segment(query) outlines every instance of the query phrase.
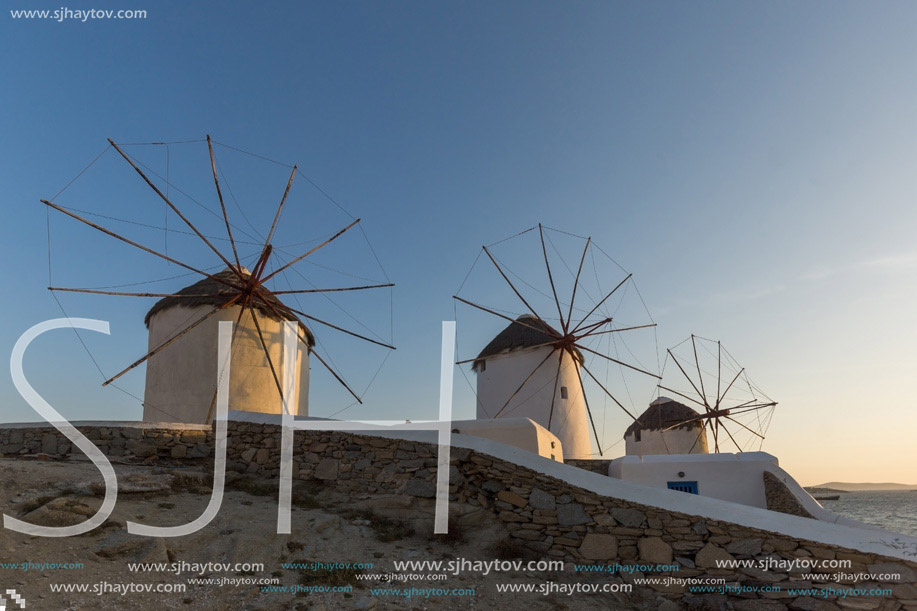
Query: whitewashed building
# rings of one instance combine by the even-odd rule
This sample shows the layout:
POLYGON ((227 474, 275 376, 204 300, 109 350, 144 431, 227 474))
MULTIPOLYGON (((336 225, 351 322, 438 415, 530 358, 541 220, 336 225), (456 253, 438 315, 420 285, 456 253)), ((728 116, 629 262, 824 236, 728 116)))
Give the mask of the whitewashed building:
POLYGON ((565 459, 590 457, 594 453, 579 371, 583 358, 578 350, 574 350, 574 357, 564 350, 555 350, 551 342, 556 339, 554 330, 542 320, 531 315, 523 315, 497 335, 477 356, 471 369, 477 373, 477 419, 527 418, 553 433, 560 441, 565 459))
POLYGON ((675 454, 708 454, 708 448, 704 421, 696 411, 689 407, 666 397, 660 397, 651 403, 647 410, 627 428, 624 434, 626 455, 637 456, 675 454))
MULTIPOLYGON (((218 326, 220 321, 238 321, 241 306, 221 307, 234 292, 226 295, 232 288, 210 278, 206 278, 170 296, 159 300, 146 315, 145 322, 149 330, 149 350, 154 349, 214 310, 218 312, 147 360, 143 415, 145 422, 178 422, 208 424, 216 411, 212 409, 217 385, 217 356, 218 326)), ((234 410, 278 414, 282 413, 282 400, 251 313, 245 313, 234 332, 229 387, 229 409, 234 410)), ((314 343, 312 333, 300 323, 300 336, 309 344, 299 341, 295 362, 289 363, 283 361, 283 322, 296 319, 276 297, 265 295, 276 311, 285 316, 282 320, 264 304, 256 301, 253 309, 279 380, 283 381, 283 372, 291 366, 296 372, 296 394, 291 401, 297 415, 308 416, 309 350, 314 343)), ((227 269, 214 276, 238 283, 235 273, 227 269)))

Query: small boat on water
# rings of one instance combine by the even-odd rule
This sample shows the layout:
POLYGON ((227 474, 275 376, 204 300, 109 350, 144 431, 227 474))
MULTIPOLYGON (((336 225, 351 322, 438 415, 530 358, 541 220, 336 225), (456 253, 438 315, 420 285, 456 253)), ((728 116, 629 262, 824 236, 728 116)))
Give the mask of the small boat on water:
POLYGON ((818 501, 828 501, 839 500, 840 496, 839 494, 835 494, 831 495, 815 495, 813 498, 818 501))

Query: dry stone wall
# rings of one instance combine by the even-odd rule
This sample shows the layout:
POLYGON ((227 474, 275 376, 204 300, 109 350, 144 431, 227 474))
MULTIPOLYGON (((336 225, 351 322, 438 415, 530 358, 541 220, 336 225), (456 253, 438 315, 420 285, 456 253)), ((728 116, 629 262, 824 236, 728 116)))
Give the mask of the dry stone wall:
MULTIPOLYGON (((464 448, 451 448, 449 502, 463 509, 492 512, 519 546, 541 556, 577 563, 663 565, 678 567, 661 573, 681 578, 724 578, 728 592, 696 595, 675 582, 648 586, 669 598, 677 608, 690 610, 723 609, 758 611, 873 609, 880 611, 917 611, 917 563, 788 537, 780 534, 605 497, 518 465, 464 448), (801 575, 810 571, 802 568, 780 569, 796 559, 839 560, 851 561, 843 573, 896 573, 901 577, 893 584, 848 579, 802 580, 801 575), (724 568, 720 563, 733 560, 759 560, 771 564, 769 571, 754 567, 724 568), (845 598, 830 593, 852 587, 877 590, 876 595, 845 598), (815 588, 823 592, 819 597, 790 595, 787 588, 815 588), (770 592, 750 592, 750 588, 781 586, 770 592)), ((436 454, 432 444, 355 434, 320 431, 296 431, 294 439, 294 479, 316 480, 355 496, 399 494, 428 499, 435 496, 436 454)), ((207 461, 199 455, 212 447, 212 435, 205 431, 172 431, 165 429, 119 430, 115 427, 89 427, 83 432, 108 454, 150 461, 207 461)), ((226 469, 265 478, 279 477, 280 426, 230 421, 226 469)), ((70 452, 69 443, 50 429, 0 429, 0 453, 17 455, 41 451, 58 457, 70 452)), ((630 582, 647 574, 637 571, 621 576, 630 582)))

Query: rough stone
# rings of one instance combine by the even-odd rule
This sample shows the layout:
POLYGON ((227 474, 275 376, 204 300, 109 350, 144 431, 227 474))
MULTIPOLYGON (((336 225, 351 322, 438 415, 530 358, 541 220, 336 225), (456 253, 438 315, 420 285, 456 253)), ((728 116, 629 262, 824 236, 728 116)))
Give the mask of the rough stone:
POLYGON ((642 512, 633 509, 625 508, 613 508, 610 512, 613 518, 623 526, 633 528, 639 528, 647 518, 642 512))
POLYGON ((722 548, 712 543, 708 543, 701 549, 697 553, 695 557, 695 564, 701 568, 717 568, 716 561, 731 561, 735 558, 722 548))
POLYGON ((317 479, 322 480, 336 480, 338 477, 339 461, 332 458, 322 458, 315 469, 313 476, 317 479))
POLYGON ((557 506, 557 520, 559 525, 566 526, 571 526, 589 523, 593 521, 585 511, 582 505, 573 503, 557 506))
POLYGON ((617 557, 617 539, 613 536, 605 534, 595 533, 589 533, 584 538, 582 543, 579 548, 579 552, 585 559, 592 560, 609 560, 617 557))
POLYGON ((516 507, 523 508, 528 504, 528 501, 520 495, 510 491, 504 490, 497 493, 497 499, 515 505, 516 507))
POLYGON ((554 510, 556 507, 556 502, 554 496, 538 488, 533 488, 529 496, 528 504, 535 509, 548 510, 554 510))
POLYGON ((434 482, 416 479, 410 479, 405 481, 405 486, 404 490, 405 494, 412 496, 426 498, 434 498, 436 495, 436 486, 434 482))
POLYGON ((673 560, 673 550, 669 544, 659 537, 642 537, 637 543, 641 561, 653 564, 671 564, 673 560))
POLYGON ((726 546, 726 551, 731 554, 738 555, 747 555, 754 556, 761 553, 763 544, 763 540, 759 538, 748 538, 733 541, 726 546))
POLYGON ((140 458, 144 458, 157 455, 157 450, 156 446, 148 442, 131 439, 127 441, 126 446, 127 451, 140 458))

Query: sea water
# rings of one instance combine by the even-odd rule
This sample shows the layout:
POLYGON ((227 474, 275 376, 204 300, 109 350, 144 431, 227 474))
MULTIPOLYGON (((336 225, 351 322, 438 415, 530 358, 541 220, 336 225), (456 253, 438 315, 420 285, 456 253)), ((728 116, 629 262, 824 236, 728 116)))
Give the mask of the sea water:
POLYGON ((864 491, 859 492, 840 493, 840 498, 835 501, 819 501, 827 510, 852 519, 878 526, 885 529, 917 537, 917 491, 864 491))

